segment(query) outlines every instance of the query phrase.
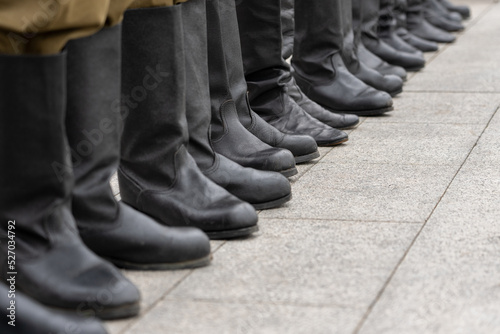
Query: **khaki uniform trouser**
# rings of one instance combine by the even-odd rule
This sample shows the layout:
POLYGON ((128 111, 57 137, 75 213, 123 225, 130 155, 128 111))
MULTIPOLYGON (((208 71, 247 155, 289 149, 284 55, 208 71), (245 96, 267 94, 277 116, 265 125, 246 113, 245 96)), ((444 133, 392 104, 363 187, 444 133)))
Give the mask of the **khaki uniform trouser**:
POLYGON ((0 54, 52 54, 60 52, 69 40, 85 37, 93 34, 106 26, 112 26, 121 22, 126 9, 171 6, 188 0, 0 0, 0 54))

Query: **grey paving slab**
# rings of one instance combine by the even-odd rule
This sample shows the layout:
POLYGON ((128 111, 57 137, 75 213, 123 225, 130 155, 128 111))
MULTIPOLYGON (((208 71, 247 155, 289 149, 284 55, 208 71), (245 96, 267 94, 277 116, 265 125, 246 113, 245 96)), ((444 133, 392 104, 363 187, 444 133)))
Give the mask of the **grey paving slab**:
MULTIPOLYGON (((401 96, 394 99, 395 111, 390 113, 387 117, 373 117, 366 120, 366 123, 422 123, 426 124, 430 123, 451 124, 486 124, 496 110, 500 102, 500 94, 480 93, 440 93, 404 92, 401 96)), ((381 127, 386 126, 381 124, 381 127)))
POLYGON ((293 186, 294 197, 291 202, 278 209, 266 210, 259 215, 263 218, 299 218, 381 221, 423 222, 429 215, 446 188, 458 168, 446 166, 446 168, 429 165, 360 164, 352 165, 338 162, 329 164, 321 163, 315 166, 293 186))
MULTIPOLYGON (((142 312, 146 312, 150 307, 161 299, 170 290, 183 279, 191 273, 191 270, 184 270, 164 272, 165 271, 124 271, 122 272, 138 287, 141 292, 141 308, 142 312)), ((128 319, 126 320, 106 322, 110 333, 119 333, 136 321, 138 319, 128 319)))
POLYGON ((452 165, 457 166, 461 165, 476 142, 484 127, 484 124, 464 124, 398 123, 366 123, 351 134, 349 144, 332 151, 319 162, 325 164, 340 162, 357 165, 378 163, 391 164, 446 165, 452 165))
POLYGON ((456 67, 441 68, 434 70, 431 69, 432 63, 418 75, 412 78, 405 87, 406 91, 427 91, 476 92, 500 92, 500 72, 499 68, 485 68, 482 66, 465 66, 459 69, 456 67))
POLYGON ((247 303, 278 304, 309 306, 340 306, 350 308, 364 307, 369 303, 404 253, 420 227, 420 224, 405 224, 397 223, 387 224, 347 222, 279 219, 280 220, 260 220, 261 233, 255 238, 227 243, 217 253, 211 266, 193 273, 169 295, 169 299, 242 302, 247 303))
POLYGON ((497 258, 500 251, 500 226, 497 221, 500 216, 500 170, 492 167, 480 169, 470 164, 464 166, 442 200, 408 255, 374 309, 360 332, 361 334, 378 333, 497 333, 500 326, 500 263, 497 258))
MULTIPOLYGON (((122 270, 125 276, 131 280, 138 287, 141 292, 141 314, 143 315, 149 311, 152 306, 166 296, 167 293, 194 271, 190 270, 162 271, 138 271, 122 270)), ((108 329, 111 334, 116 333, 120 333, 139 320, 135 317, 134 319, 130 319, 115 321, 108 321, 106 324, 108 329)), ((226 241, 211 241, 211 249, 214 254, 226 241)))
POLYGON ((361 310, 355 309, 328 307, 302 307, 287 305, 265 305, 257 304, 217 303, 202 301, 172 300, 165 300, 149 313, 146 317, 124 333, 131 334, 139 333, 144 334, 173 333, 178 334, 274 334, 278 333, 297 334, 334 334, 351 333, 361 310))

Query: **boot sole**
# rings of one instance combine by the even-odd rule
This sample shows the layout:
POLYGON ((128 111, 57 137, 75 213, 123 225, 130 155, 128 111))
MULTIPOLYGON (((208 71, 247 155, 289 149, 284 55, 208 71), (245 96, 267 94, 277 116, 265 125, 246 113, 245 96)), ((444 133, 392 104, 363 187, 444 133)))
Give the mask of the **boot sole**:
POLYGON ((211 254, 199 259, 198 259, 181 262, 173 263, 152 263, 144 264, 128 262, 105 257, 104 258, 116 266, 123 269, 136 270, 149 270, 147 271, 171 270, 192 269, 202 267, 209 265, 212 259, 212 255, 211 254))
POLYGON ((326 147, 330 147, 339 145, 348 141, 350 139, 346 138, 342 138, 344 139, 338 141, 332 142, 317 142, 318 146, 326 147))
POLYGON ((403 89, 402 88, 398 90, 393 92, 389 92, 390 96, 393 97, 394 97, 399 94, 403 92, 403 89))
POLYGON ((231 239, 249 236, 253 233, 258 231, 259 227, 257 225, 249 227, 235 230, 217 231, 204 231, 207 236, 212 240, 218 240, 231 239))
POLYGON ((321 156, 318 150, 315 151, 315 152, 308 154, 299 156, 295 156, 295 163, 298 164, 308 162, 321 156))
POLYGON ((321 105, 326 109, 336 113, 353 114, 359 116, 377 116, 394 110, 394 107, 389 107, 385 108, 368 110, 354 111, 349 111, 335 110, 328 107, 329 106, 321 105))
POLYGON ((289 169, 281 171, 279 173, 288 178, 293 176, 299 173, 296 167, 294 167, 289 169))
POLYGON ((422 66, 420 67, 416 67, 406 68, 404 69, 408 72, 417 72, 424 68, 426 66, 422 66))
POLYGON ((292 196, 292 194, 291 193, 286 196, 275 200, 263 203, 259 203, 257 204, 250 203, 254 208, 256 210, 263 210, 268 209, 275 208, 291 200, 292 196))
MULTIPOLYGON (((102 320, 116 320, 129 318, 134 317, 138 315, 140 311, 140 305, 138 301, 137 303, 129 304, 118 307, 112 308, 106 308, 98 310, 92 308, 87 311, 77 310, 79 316, 86 317, 96 317, 102 320)), ((71 311, 73 312, 77 309, 73 308, 52 307, 48 306, 51 308, 62 312, 66 312, 71 311)), ((85 305, 85 302, 81 303, 85 305)))

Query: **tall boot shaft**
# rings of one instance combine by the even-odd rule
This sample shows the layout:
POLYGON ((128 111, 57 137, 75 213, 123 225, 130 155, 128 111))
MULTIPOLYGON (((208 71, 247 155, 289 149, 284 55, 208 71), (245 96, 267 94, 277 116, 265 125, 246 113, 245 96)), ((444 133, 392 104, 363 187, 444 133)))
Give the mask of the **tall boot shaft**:
POLYGON ((66 125, 68 139, 72 152, 75 180, 75 186, 73 193, 72 210, 80 227, 91 224, 96 221, 114 221, 118 213, 118 206, 114 198, 109 182, 112 175, 116 170, 119 162, 120 142, 122 123, 119 106, 120 98, 121 64, 121 24, 110 28, 105 28, 92 36, 70 41, 67 46, 68 58, 68 80, 67 87, 68 95, 66 125))
POLYGON ((5 223, 1 225, 2 230, 6 229, 7 220, 15 220, 18 247, 33 256, 37 255, 60 237, 75 238, 76 228, 69 209, 70 196, 73 185, 73 177, 64 121, 66 98, 66 53, 50 56, 0 56, 0 69, 2 76, 0 83, 0 149, 0 218, 5 223))
POLYGON ((251 204, 257 209, 271 208, 282 204, 291 198, 291 188, 287 179, 279 173, 262 171, 243 167, 224 157, 215 153, 211 144, 209 135, 210 131, 211 114, 208 73, 207 46, 207 36, 206 7, 205 0, 192 0, 182 5, 186 53, 186 79, 187 83, 186 96, 186 113, 189 131, 189 151, 205 176, 237 197, 251 204))
POLYGON ((244 74, 238 25, 234 0, 207 0, 208 61, 209 69, 210 96, 212 113, 211 130, 212 141, 215 151, 238 163, 243 166, 264 170, 277 171, 288 177, 296 173, 295 162, 293 156, 289 151, 278 149, 280 143, 289 142, 284 140, 284 135, 268 125, 251 110, 247 98, 247 85, 244 74))
MULTIPOLYGON (((73 182, 73 176, 65 125, 66 101, 66 53, 49 56, 0 56, 0 69, 3 75, 0 81, 0 156, 7 157, 0 165, 0 216, 3 221, 15 220, 17 269, 16 287, 42 303, 60 308, 84 312, 90 309, 94 315, 108 319, 137 315, 139 308, 139 292, 115 267, 99 258, 85 247, 79 237, 71 211, 70 199, 73 182), (109 291, 109 297, 104 304, 95 298, 103 291, 109 291)), ((0 276, 7 274, 6 242, 0 240, 0 276)), ((5 236, 7 224, 1 224, 0 234, 5 236)))
MULTIPOLYGON (((140 90, 146 93, 136 104, 137 110, 131 110, 125 122, 122 144, 122 160, 118 173, 118 177, 123 201, 168 226, 188 226, 200 228, 212 238, 225 238, 245 236, 259 229, 256 225, 258 218, 252 206, 239 200, 204 176, 193 158, 188 152, 188 126, 186 118, 186 85, 185 54, 182 5, 177 6, 131 10, 126 12, 123 27, 122 97, 126 103, 127 93, 134 99, 134 91, 140 90)), ((206 246, 200 243, 205 251, 206 246)))
MULTIPOLYGON (((208 56, 210 87, 210 94, 212 102, 212 110, 219 110, 222 104, 228 100, 233 100, 239 116, 247 117, 248 109, 244 107, 246 103, 247 85, 244 72, 238 26, 234 0, 207 0, 207 9, 208 49, 208 56)), ((212 126, 217 127, 222 125, 215 116, 212 120, 212 126)))
POLYGON ((283 48, 282 46, 283 53, 283 57, 285 60, 291 57, 293 53, 294 35, 295 28, 294 15, 294 0, 281 0, 281 21, 283 41, 282 40, 283 48))
POLYGON ((328 1, 323 4, 316 1, 314 3, 306 0, 295 0, 295 24, 294 55, 292 63, 299 74, 304 76, 310 75, 316 78, 321 78, 325 82, 331 80, 335 77, 335 71, 332 71, 331 60, 332 56, 341 52, 343 45, 343 36, 342 21, 339 14, 342 9, 341 4, 341 0, 336 0, 328 1), (318 11, 318 5, 322 7, 318 11))
POLYGON ((215 154, 210 143, 210 131, 211 115, 209 81, 208 62, 207 33, 206 5, 204 0, 191 0, 187 3, 182 5, 183 9, 183 23, 185 52, 186 84, 186 117, 188 126, 189 138, 189 143, 188 147, 189 151, 202 171, 206 170, 212 167, 215 162, 215 154))
POLYGON ((369 38, 377 38, 377 29, 379 16, 380 4, 380 0, 365 0, 361 2, 362 18, 363 18, 362 29, 363 35, 369 38))
POLYGON ((128 10, 124 16, 122 45, 123 54, 122 63, 122 114, 125 119, 122 141, 121 165, 132 170, 152 188, 165 184, 166 179, 172 182, 175 178, 174 155, 182 146, 188 143, 188 136, 185 109, 185 67, 181 8, 177 6, 162 8, 128 10), (146 154, 144 148, 150 148, 146 154))
POLYGON ((277 95, 283 88, 290 75, 290 66, 283 57, 282 50, 281 0, 266 1, 250 0, 241 2, 236 6, 238 18, 238 21, 245 76, 248 86, 250 101, 253 106, 252 100, 257 99, 263 94, 268 95, 274 89, 277 95))
POLYGON ((357 56, 354 31, 353 28, 353 15, 352 0, 342 0, 341 4, 342 10, 343 33, 344 37, 342 53, 342 58, 344 63, 351 73, 355 73, 358 72, 360 65, 357 56))

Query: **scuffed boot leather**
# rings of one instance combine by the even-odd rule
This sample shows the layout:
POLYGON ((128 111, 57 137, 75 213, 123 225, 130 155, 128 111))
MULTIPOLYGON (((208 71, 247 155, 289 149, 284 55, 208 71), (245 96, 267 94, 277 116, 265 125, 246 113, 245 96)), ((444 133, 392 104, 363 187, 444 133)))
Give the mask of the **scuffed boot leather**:
POLYGON ((204 0, 190 0, 182 5, 186 62, 186 114, 188 126, 189 138, 188 149, 202 172, 210 179, 237 197, 253 205, 255 209, 266 209, 276 207, 291 199, 291 187, 287 178, 276 172, 262 171, 250 168, 245 168, 234 162, 214 152, 210 142, 210 130, 211 112, 208 76, 206 17, 206 5, 204 0))
POLYGON ((367 85, 349 72, 344 63, 341 56, 343 38, 340 0, 331 1, 327 0, 312 1, 296 0, 295 21, 296 25, 293 64, 295 70, 294 75, 298 85, 308 97, 331 111, 360 115, 379 115, 392 110, 392 100, 389 94, 377 90, 367 85), (323 23, 321 24, 311 24, 311 20, 323 23))
POLYGON ((67 333, 107 334, 107 332, 101 323, 97 320, 93 318, 84 318, 70 313, 66 313, 52 309, 46 307, 33 300, 19 291, 9 292, 9 287, 0 282, 0 315, 2 319, 0 322, 0 332, 3 334, 47 334, 54 333, 58 334, 67 333), (14 296, 9 299, 9 295, 14 296), (13 300, 15 304, 10 304, 13 300))
MULTIPOLYGON (((406 71, 417 71, 425 66, 425 60, 421 54, 408 53, 403 51, 396 50, 378 37, 377 30, 379 20, 380 0, 371 0, 362 2, 363 11, 362 42, 367 49, 374 54, 390 64, 403 67, 406 71)), ((393 16, 388 10, 382 13, 387 16, 393 16)))
MULTIPOLYGON (((301 91, 292 75, 291 74, 286 82, 287 92, 290 97, 306 112, 323 123, 337 129, 349 129, 354 127, 359 123, 359 119, 357 115, 333 113, 334 112, 329 111, 310 99, 301 91)), ((289 59, 293 53, 293 45, 295 24, 294 21, 294 0, 281 0, 281 20, 283 41, 282 54, 283 59, 289 59)), ((293 68, 290 65, 290 72, 293 72, 293 68)))
POLYGON ((256 212, 250 204, 243 202, 204 176, 187 150, 188 138, 185 110, 185 65, 181 6, 164 7, 128 10, 125 14, 122 44, 123 55, 122 70, 122 112, 128 115, 125 120, 122 142, 122 153, 118 176, 122 200, 139 210, 153 217, 166 226, 192 226, 200 228, 211 238, 216 239, 246 236, 258 230, 256 212))
POLYGON ((12 270, 16 272, 16 288, 42 304, 107 319, 122 318, 136 315, 139 310, 139 291, 114 266, 98 257, 84 245, 79 236, 70 206, 73 177, 64 123, 66 108, 66 53, 47 56, 0 56, 0 69, 2 76, 0 83, 0 156, 9 158, 0 160, 0 220, 5 223, 0 224, 0 275, 4 281, 12 270), (15 266, 7 265, 7 246, 15 243, 15 266), (8 221, 13 228, 8 230, 8 221))
POLYGON ((209 240, 203 232, 194 228, 178 228, 162 226, 151 218, 139 212, 122 202, 116 202, 109 183, 111 177, 118 167, 120 151, 121 115, 110 107, 120 98, 121 46, 121 24, 111 28, 105 28, 92 36, 70 41, 67 46, 68 58, 68 94, 66 126, 70 147, 73 153, 75 182, 73 193, 72 210, 83 241, 97 254, 118 266, 131 269, 170 269, 191 268, 205 265, 210 262, 210 247, 209 240), (91 148, 89 155, 79 151, 86 145, 91 148))
POLYGON ((403 81, 400 77, 393 75, 383 75, 377 71, 370 68, 360 61, 358 57, 358 47, 361 42, 361 19, 359 10, 353 11, 351 0, 342 0, 342 5, 343 15, 342 15, 344 31, 344 44, 342 52, 343 60, 350 72, 365 83, 374 88, 389 93, 392 97, 402 92, 403 88, 403 81))
POLYGON ((434 26, 427 21, 424 16, 424 4, 423 0, 408 0, 408 5, 406 15, 407 29, 413 34, 419 37, 427 40, 436 42, 441 43, 450 43, 454 42, 456 38, 451 34, 445 31, 434 26))
POLYGON ((448 10, 437 0, 426 0, 424 3, 424 16, 427 21, 436 27, 449 32, 455 32, 463 30, 464 26, 459 22, 455 21, 451 18, 449 16, 448 10))
POLYGON ((396 21, 396 34, 405 42, 423 52, 432 52, 438 50, 438 44, 434 42, 423 39, 414 35, 407 30, 407 18, 406 14, 407 6, 407 0, 396 0, 394 8, 394 14, 396 21))
POLYGON ((289 138, 253 114, 247 103, 247 87, 244 78, 238 35, 235 8, 234 3, 225 3, 220 0, 207 0, 208 56, 210 94, 212 111, 211 132, 211 140, 214 150, 218 153, 243 166, 262 170, 279 172, 287 177, 297 174, 294 157, 317 154, 317 146, 312 138, 306 137, 305 142, 299 137, 289 138), (245 121, 250 119, 250 125, 245 121))
POLYGON ((379 38, 392 47, 397 50, 415 54, 422 56, 422 52, 418 49, 404 41, 396 32, 397 26, 397 22, 395 8, 395 0, 380 0, 380 8, 377 32, 379 38))
POLYGON ((296 104, 287 93, 286 81, 290 78, 290 66, 282 56, 282 46, 281 5, 280 1, 271 1, 249 0, 237 3, 237 10, 245 77, 248 84, 250 105, 254 111, 266 121, 282 132, 290 134, 309 135, 314 138, 318 145, 333 146, 347 141, 348 137, 344 132, 330 127, 311 116, 296 104), (260 22, 256 26, 255 22, 260 22))
POLYGON ((454 12, 459 13, 462 17, 464 19, 468 19, 470 16, 470 9, 468 6, 462 5, 456 5, 452 3, 448 0, 439 0, 442 5, 447 9, 452 12, 454 12))

